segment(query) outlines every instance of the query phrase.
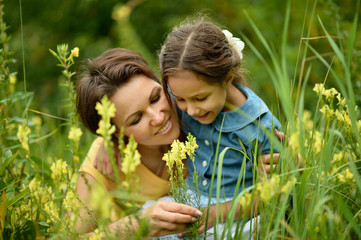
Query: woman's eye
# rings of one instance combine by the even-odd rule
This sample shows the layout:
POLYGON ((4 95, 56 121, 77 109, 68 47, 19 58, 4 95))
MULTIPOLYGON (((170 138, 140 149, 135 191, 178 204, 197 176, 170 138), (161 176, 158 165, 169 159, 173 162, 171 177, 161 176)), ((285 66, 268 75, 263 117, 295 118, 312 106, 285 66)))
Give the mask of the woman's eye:
POLYGON ((185 100, 181 98, 176 98, 177 103, 178 102, 181 102, 185 100))
POLYGON ((140 122, 142 115, 140 115, 129 125, 135 125, 140 122))
POLYGON ((158 95, 154 97, 151 101, 151 103, 155 103, 159 101, 160 97, 160 95, 158 95))

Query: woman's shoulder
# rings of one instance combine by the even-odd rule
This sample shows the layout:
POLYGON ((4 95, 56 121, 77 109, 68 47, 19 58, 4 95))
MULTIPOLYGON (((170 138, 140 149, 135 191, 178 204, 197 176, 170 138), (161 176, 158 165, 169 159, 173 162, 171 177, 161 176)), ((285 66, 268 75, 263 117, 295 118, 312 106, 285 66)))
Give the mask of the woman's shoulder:
POLYGON ((96 168, 93 167, 96 156, 100 148, 104 141, 104 139, 100 137, 96 137, 98 138, 94 139, 85 158, 82 163, 80 167, 79 172, 94 172, 92 171, 96 168))

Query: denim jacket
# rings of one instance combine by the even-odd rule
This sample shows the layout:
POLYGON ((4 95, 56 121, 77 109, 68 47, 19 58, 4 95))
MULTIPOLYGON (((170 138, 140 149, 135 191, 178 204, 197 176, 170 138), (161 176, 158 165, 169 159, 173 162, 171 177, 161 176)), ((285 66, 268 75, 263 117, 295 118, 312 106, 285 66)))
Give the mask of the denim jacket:
MULTIPOLYGON (((221 133, 217 161, 217 165, 212 192, 212 197, 216 197, 217 181, 217 175, 219 159, 219 154, 227 147, 232 147, 225 152, 222 166, 221 187, 221 197, 232 197, 234 193, 244 158, 246 161, 245 175, 242 174, 242 179, 239 191, 241 193, 243 185, 245 189, 253 185, 253 173, 254 149, 258 136, 258 147, 260 154, 270 154, 271 143, 262 130, 259 125, 261 125, 273 133, 274 128, 280 130, 280 123, 269 110, 265 103, 250 89, 242 85, 237 85, 237 88, 245 94, 247 98, 246 102, 235 111, 227 112, 221 112, 211 124, 202 124, 197 121, 195 117, 190 116, 185 112, 177 109, 183 128, 188 136, 189 131, 195 137, 199 147, 196 151, 195 156, 195 166, 199 176, 198 181, 199 192, 203 195, 209 195, 211 179, 216 156, 216 150, 220 132, 221 133), (247 154, 246 159, 243 153, 247 154), (223 126, 221 125, 224 117, 223 126)), ((188 170, 187 185, 194 188, 192 177, 194 173, 193 163, 188 159, 188 170)), ((278 151, 274 148, 274 152, 278 151)))

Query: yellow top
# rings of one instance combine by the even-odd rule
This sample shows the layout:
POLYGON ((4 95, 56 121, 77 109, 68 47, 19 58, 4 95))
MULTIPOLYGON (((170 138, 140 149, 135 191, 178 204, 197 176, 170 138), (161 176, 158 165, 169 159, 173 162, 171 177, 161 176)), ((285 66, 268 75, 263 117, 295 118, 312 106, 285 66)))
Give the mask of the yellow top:
MULTIPOLYGON (((143 197, 139 199, 135 199, 141 206, 148 200, 156 200, 161 197, 167 195, 169 191, 169 181, 166 180, 159 177, 149 170, 144 164, 140 163, 136 169, 136 172, 135 172, 139 179, 138 186, 138 194, 143 197)), ((103 142, 102 138, 99 137, 94 140, 90 149, 78 172, 81 173, 86 173, 90 175, 109 192, 111 192, 117 189, 117 183, 105 176, 94 167, 94 162, 98 151, 103 142)), ((120 200, 113 198, 113 207, 111 210, 111 221, 115 221, 121 217, 122 209, 116 202, 120 202, 120 200)), ((124 179, 124 175, 125 174, 121 173, 121 183, 124 179)), ((135 187, 131 189, 133 189, 136 194, 137 188, 135 187)))

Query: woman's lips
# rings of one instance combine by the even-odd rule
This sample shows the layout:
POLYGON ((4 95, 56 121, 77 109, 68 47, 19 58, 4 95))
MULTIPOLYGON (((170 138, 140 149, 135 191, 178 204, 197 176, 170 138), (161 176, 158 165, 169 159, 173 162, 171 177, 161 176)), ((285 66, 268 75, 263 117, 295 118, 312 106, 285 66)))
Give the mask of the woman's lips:
POLYGON ((155 134, 159 135, 164 135, 170 132, 173 126, 171 119, 168 119, 168 120, 164 126, 155 134))

